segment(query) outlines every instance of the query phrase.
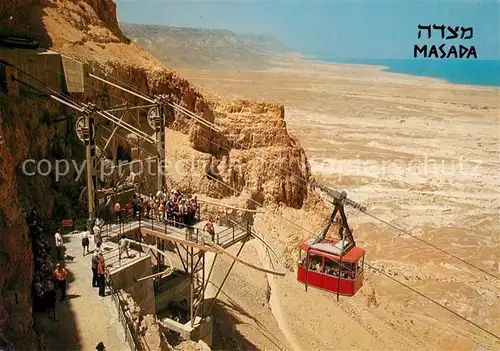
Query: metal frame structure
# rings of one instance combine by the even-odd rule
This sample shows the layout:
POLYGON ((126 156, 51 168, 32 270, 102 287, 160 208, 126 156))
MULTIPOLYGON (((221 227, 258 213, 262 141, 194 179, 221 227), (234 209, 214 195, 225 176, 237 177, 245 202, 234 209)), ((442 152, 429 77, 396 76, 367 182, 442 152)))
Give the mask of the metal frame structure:
POLYGON ((94 117, 96 110, 96 106, 91 103, 84 104, 82 108, 69 101, 63 100, 53 95, 50 95, 51 98, 75 110, 84 114, 84 127, 82 133, 83 140, 85 145, 86 157, 87 189, 88 222, 87 223, 88 229, 92 235, 93 233, 93 224, 95 219, 96 211, 95 211, 98 206, 98 200, 95 194, 98 186, 96 166, 95 155, 96 157, 95 136, 95 126, 94 117))
MULTIPOLYGON (((236 262, 241 263, 251 268, 267 273, 282 276, 287 273, 256 266, 239 258, 245 244, 251 237, 255 237, 268 247, 279 263, 281 263, 278 256, 267 243, 254 232, 249 224, 242 224, 232 220, 234 226, 217 233, 213 243, 209 238, 209 234, 198 228, 185 226, 181 224, 182 228, 172 227, 162 221, 145 220, 141 218, 137 221, 130 221, 127 226, 119 226, 118 232, 113 234, 120 236, 132 231, 139 231, 141 237, 137 241, 142 242, 142 236, 154 237, 161 242, 168 241, 173 243, 183 269, 190 276, 190 289, 188 310, 191 328, 204 320, 210 313, 218 297, 236 262), (226 255, 233 261, 222 282, 218 287, 213 301, 207 309, 205 302, 205 295, 208 285, 219 255, 226 255), (213 252, 215 256, 208 273, 206 272, 207 265, 206 252, 213 252), (226 249, 240 242, 241 245, 236 255, 229 253, 226 249)), ((154 278, 157 276, 151 276, 143 278, 154 278)))
MULTIPOLYGON (((157 175, 157 191, 163 190, 166 184, 165 179, 165 121, 164 106, 168 101, 166 95, 157 95, 154 99, 141 94, 137 93, 96 75, 89 73, 89 77, 93 78, 99 81, 114 87, 127 93, 137 97, 150 103, 148 105, 133 107, 136 108, 151 107, 154 111, 155 118, 154 119, 155 134, 154 143, 157 147, 158 158, 157 175)), ((107 113, 120 110, 120 108, 116 108, 105 111, 107 113)))
POLYGON ((330 201, 334 206, 334 208, 327 225, 321 233, 314 240, 311 245, 313 245, 325 239, 331 226, 334 224, 337 213, 339 213, 341 218, 341 224, 339 230, 339 235, 343 242, 346 238, 349 244, 346 250, 356 245, 355 241, 348 223, 344 208, 345 204, 365 212, 366 208, 360 204, 349 199, 345 191, 337 190, 333 190, 316 182, 313 184, 331 197, 330 201))
MULTIPOLYGON (((231 246, 241 241, 242 245, 237 254, 238 257, 245 243, 252 234, 248 231, 244 234, 238 235, 234 235, 235 227, 231 228, 233 233, 218 232, 216 238, 215 243, 211 242, 206 238, 209 234, 196 228, 185 226, 185 241, 181 242, 171 241, 174 243, 176 251, 184 270, 189 275, 190 281, 189 308, 189 318, 191 327, 194 327, 197 321, 197 317, 201 317, 200 321, 204 320, 208 315, 213 306, 216 299, 223 287, 236 261, 235 259, 227 272, 222 284, 218 287, 214 301, 211 306, 207 309, 205 305, 205 294, 220 251, 222 251, 231 246), (208 273, 206 272, 207 264, 206 255, 207 251, 215 252, 215 256, 208 273), (220 241, 225 241, 225 248, 217 246, 220 241)), ((144 235, 154 234, 148 230, 144 235)), ((162 239, 157 236, 157 240, 169 240, 168 238, 162 239)), ((165 225, 165 234, 168 234, 168 229, 165 225)), ((246 230, 251 230, 248 225, 246 230)), ((153 231, 159 232, 157 228, 153 231)))

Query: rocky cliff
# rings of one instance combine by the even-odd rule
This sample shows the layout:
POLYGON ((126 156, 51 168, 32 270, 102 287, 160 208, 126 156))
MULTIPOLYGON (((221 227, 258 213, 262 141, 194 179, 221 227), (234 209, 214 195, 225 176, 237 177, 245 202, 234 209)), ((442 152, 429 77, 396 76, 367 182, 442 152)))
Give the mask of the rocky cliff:
MULTIPOLYGON (((177 133, 186 144, 168 151, 186 161, 191 177, 169 175, 169 181, 176 186, 213 197, 250 196, 260 203, 280 203, 297 208, 302 206, 307 195, 302 185, 310 178, 309 166, 303 149, 286 131, 283 106, 246 101, 226 102, 209 100, 186 81, 164 66, 162 62, 126 39, 120 30, 116 18, 116 5, 110 0, 63 1, 49 0, 19 0, 0 3, 0 26, 4 33, 35 35, 51 49, 89 64, 95 72, 101 75, 106 72, 120 81, 149 94, 168 94, 172 100, 221 127, 224 133, 219 134, 197 124, 174 111, 167 111, 167 124, 172 133, 177 133), (218 181, 205 177, 207 171, 213 172, 218 181), (193 155, 199 162, 189 162, 193 155)), ((30 291, 32 268, 29 238, 21 208, 25 206, 38 206, 45 217, 52 215, 55 207, 62 206, 64 211, 71 211, 71 199, 76 187, 71 185, 71 174, 63 181, 57 182, 51 177, 25 177, 19 169, 26 158, 77 158, 81 145, 73 141, 68 130, 47 122, 61 116, 67 117, 68 112, 55 102, 43 97, 11 98, 1 92, 0 115, 2 123, 0 134, 0 279, 0 332, 20 349, 33 349, 35 341, 30 312, 30 291)), ((70 96, 76 100, 93 102, 103 107, 126 103, 135 104, 143 103, 128 94, 95 81, 86 85, 83 96, 70 96)), ((139 127, 144 124, 139 119, 145 116, 139 113, 123 116, 126 121, 139 127)), ((121 139, 115 139, 113 147, 126 143, 121 139)))
POLYGON ((130 24, 121 22, 120 27, 125 35, 172 67, 195 67, 205 69, 227 70, 248 69, 263 69, 268 67, 277 54, 287 52, 287 48, 279 41, 271 37, 251 34, 237 34, 228 30, 221 30, 175 27, 155 25, 130 24))
MULTIPOLYGON (((73 155, 72 145, 76 145, 72 137, 65 137, 62 128, 48 125, 43 117, 51 115, 58 116, 61 107, 53 101, 38 97, 24 98, 12 98, 0 93, 0 273, 0 288, 2 292, 0 296, 0 335, 5 335, 6 339, 16 342, 18 349, 23 350, 33 349, 36 340, 32 329, 31 310, 31 288, 33 260, 26 222, 21 209, 38 205, 43 217, 48 218, 58 210, 70 216, 74 209, 68 198, 76 197, 73 171, 56 184, 52 174, 38 177, 28 176, 22 170, 23 161, 29 159, 48 159, 53 162, 58 155, 73 155)), ((43 171, 49 170, 47 164, 43 171)))

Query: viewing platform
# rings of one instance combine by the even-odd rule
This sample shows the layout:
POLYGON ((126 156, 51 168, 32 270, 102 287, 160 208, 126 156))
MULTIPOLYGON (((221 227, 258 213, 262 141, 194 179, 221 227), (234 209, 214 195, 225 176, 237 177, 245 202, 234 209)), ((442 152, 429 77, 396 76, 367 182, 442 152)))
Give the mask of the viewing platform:
MULTIPOLYGON (((102 230, 102 236, 108 240, 113 241, 117 241, 121 235, 126 235, 130 237, 135 237, 140 241, 140 236, 143 235, 155 237, 190 246, 194 246, 205 251, 218 251, 205 244, 213 239, 211 235, 203 229, 207 221, 201 221, 192 226, 187 226, 182 223, 174 223, 170 221, 160 221, 155 219, 129 218, 121 223, 111 224, 105 224, 102 230)), ((248 224, 242 224, 232 221, 233 225, 229 226, 225 226, 213 223, 215 234, 213 242, 218 246, 226 249, 243 240, 247 239, 251 234, 251 226, 248 224)))

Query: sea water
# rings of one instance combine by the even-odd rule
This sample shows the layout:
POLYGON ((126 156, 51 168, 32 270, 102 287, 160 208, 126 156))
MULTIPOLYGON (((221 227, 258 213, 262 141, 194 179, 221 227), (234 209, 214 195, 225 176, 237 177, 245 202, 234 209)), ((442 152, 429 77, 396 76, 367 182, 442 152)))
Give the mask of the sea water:
POLYGON ((322 58, 321 61, 340 63, 378 65, 386 67, 384 70, 390 72, 443 79, 451 83, 472 85, 489 86, 500 86, 500 60, 460 59, 376 59, 326 59, 322 58))

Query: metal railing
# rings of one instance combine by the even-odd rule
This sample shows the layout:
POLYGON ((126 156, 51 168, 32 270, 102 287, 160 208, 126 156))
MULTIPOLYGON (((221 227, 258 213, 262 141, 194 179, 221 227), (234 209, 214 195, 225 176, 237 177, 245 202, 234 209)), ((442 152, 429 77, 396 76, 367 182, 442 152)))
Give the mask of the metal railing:
POLYGON ((109 276, 106 276, 106 285, 110 291, 112 299, 116 307, 118 314, 118 319, 124 331, 125 336, 125 340, 132 351, 137 351, 141 350, 138 340, 131 322, 127 319, 123 300, 120 297, 121 293, 113 288, 111 280, 109 276))
MULTIPOLYGON (((162 231, 166 234, 170 234, 174 233, 183 235, 185 240, 200 242, 202 237, 211 239, 211 235, 205 230, 169 219, 165 220, 160 220, 154 217, 146 220, 140 218, 140 227, 158 231, 162 231)), ((223 246, 231 244, 239 239, 247 233, 245 231, 233 225, 215 233, 214 238, 215 244, 223 246)))
POLYGON ((174 233, 179 235, 183 235, 185 240, 200 242, 202 237, 210 237, 209 233, 197 227, 188 225, 182 222, 179 222, 169 218, 160 220, 154 216, 149 218, 139 217, 140 228, 150 229, 168 234, 174 233))
MULTIPOLYGON (((128 233, 134 230, 142 228, 179 236, 186 240, 197 242, 201 242, 202 237, 211 239, 211 235, 205 230, 176 221, 172 218, 160 219, 157 216, 147 217, 138 212, 134 218, 132 211, 122 211, 121 220, 114 223, 109 223, 105 225, 103 237, 107 237, 109 239, 111 234, 119 237, 128 233)), ((244 224, 231 218, 224 222, 227 227, 223 230, 215 233, 214 240, 215 244, 222 246, 230 245, 248 233, 251 227, 247 220, 244 224)), ((142 240, 140 235, 138 241, 142 240)))

